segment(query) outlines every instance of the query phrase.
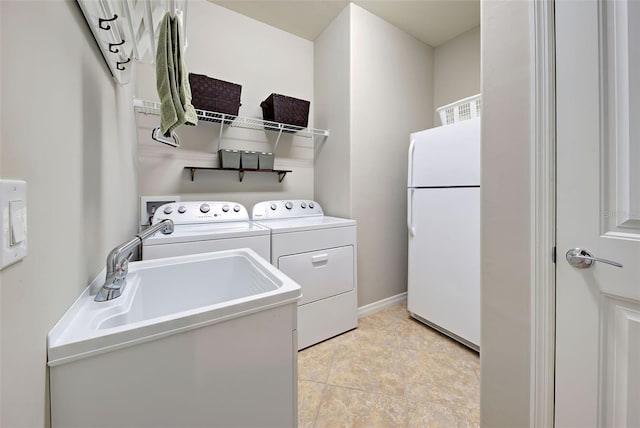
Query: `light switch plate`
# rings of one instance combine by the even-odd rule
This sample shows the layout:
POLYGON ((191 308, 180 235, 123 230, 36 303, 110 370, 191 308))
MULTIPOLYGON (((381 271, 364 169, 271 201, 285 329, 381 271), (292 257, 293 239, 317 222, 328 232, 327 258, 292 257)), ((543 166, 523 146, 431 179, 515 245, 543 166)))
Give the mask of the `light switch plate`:
POLYGON ((25 181, 13 180, 0 180, 0 252, 0 270, 23 259, 27 254, 27 187, 25 181))

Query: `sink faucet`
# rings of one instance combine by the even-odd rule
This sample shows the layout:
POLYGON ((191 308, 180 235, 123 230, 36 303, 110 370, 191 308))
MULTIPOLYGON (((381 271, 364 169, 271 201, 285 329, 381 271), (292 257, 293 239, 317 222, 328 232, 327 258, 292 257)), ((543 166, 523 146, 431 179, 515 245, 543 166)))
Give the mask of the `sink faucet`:
POLYGON ((143 240, 159 231, 164 234, 171 234, 174 229, 173 221, 169 219, 165 219, 143 231, 130 241, 123 243, 113 249, 108 255, 106 261, 106 279, 94 300, 97 302, 102 302, 114 299, 121 295, 125 285, 129 261, 133 255, 133 250, 144 241, 143 240))

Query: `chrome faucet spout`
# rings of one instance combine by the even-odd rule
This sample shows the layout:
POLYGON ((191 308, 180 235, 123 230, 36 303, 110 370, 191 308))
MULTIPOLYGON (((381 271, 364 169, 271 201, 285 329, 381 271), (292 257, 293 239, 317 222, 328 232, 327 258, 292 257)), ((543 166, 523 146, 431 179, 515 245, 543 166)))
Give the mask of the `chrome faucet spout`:
POLYGON ((106 261, 106 280, 94 299, 97 302, 109 301, 118 297, 122 294, 126 282, 126 278, 128 271, 128 264, 133 255, 133 250, 141 244, 143 240, 159 231, 164 234, 171 234, 174 229, 173 221, 169 219, 165 219, 138 234, 131 240, 121 244, 109 252, 106 261))

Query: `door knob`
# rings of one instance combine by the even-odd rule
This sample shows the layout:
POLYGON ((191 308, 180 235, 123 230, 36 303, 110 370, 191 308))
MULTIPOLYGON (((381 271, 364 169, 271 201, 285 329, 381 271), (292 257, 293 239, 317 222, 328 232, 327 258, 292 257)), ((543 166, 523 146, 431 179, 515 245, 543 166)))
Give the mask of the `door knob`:
POLYGON ((622 264, 617 262, 605 259, 593 257, 588 251, 580 248, 574 248, 567 251, 566 255, 566 259, 569 264, 574 267, 583 269, 586 268, 590 268, 594 262, 599 262, 608 264, 617 267, 621 268, 624 266, 622 264))

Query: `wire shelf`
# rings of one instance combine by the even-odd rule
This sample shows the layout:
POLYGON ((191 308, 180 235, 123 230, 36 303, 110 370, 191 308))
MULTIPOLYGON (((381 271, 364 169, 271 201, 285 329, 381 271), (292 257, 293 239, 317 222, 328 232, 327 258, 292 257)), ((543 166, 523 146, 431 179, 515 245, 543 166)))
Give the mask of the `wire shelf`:
MULTIPOLYGON (((227 114, 196 109, 197 116, 200 121, 219 123, 233 127, 257 130, 263 130, 294 133, 299 136, 310 138, 314 136, 318 136, 329 137, 329 130, 310 128, 305 128, 281 123, 262 120, 262 119, 231 115, 227 114)), ((160 103, 152 101, 138 99, 134 99, 134 107, 136 111, 145 114, 160 115, 160 103)))

